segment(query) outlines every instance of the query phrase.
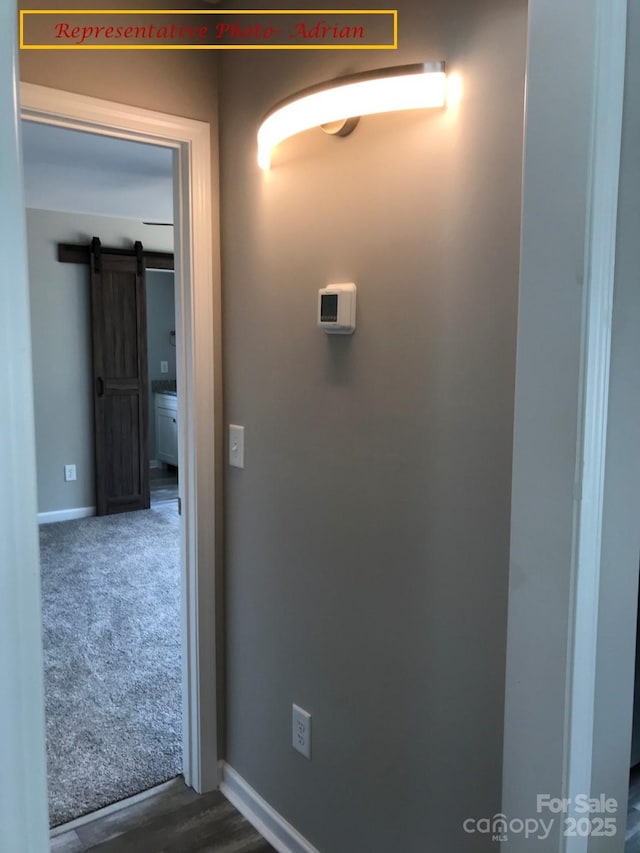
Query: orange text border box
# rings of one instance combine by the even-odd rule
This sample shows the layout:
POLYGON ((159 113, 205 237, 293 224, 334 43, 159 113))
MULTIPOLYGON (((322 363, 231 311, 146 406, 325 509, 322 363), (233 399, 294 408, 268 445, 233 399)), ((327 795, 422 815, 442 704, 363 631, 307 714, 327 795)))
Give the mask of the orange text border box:
POLYGON ((279 9, 263 10, 139 10, 122 9, 84 10, 46 9, 36 10, 20 9, 19 14, 19 45, 21 50, 395 50, 398 46, 398 9, 374 10, 361 9, 349 10, 342 9, 286 10, 279 9), (389 15, 393 17, 393 42, 388 44, 344 45, 321 44, 305 45, 261 45, 257 44, 243 45, 217 45, 213 44, 199 45, 169 45, 165 44, 145 45, 110 45, 106 44, 94 45, 77 44, 67 45, 44 44, 40 45, 24 44, 24 23, 26 15, 111 15, 125 15, 224 15, 230 17, 238 15, 268 16, 279 15, 304 15, 389 15))

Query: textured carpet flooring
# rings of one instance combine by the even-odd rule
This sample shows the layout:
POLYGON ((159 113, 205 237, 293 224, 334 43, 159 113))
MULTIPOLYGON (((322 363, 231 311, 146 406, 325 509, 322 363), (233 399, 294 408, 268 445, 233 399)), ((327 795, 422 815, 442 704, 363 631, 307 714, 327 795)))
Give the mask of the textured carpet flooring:
POLYGON ((50 822, 52 827, 158 784, 181 773, 181 699, 179 534, 176 502, 156 505, 152 510, 43 525, 40 530, 50 822))

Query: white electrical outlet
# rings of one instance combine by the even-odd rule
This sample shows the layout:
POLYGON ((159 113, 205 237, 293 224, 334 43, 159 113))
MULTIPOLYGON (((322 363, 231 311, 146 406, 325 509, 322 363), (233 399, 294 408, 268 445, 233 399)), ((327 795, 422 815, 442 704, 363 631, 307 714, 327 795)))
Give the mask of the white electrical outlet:
POLYGON ((161 374, 165 374, 168 373, 168 361, 161 361, 160 364, 160 370, 161 374))
POLYGON ((77 477, 76 476, 76 464, 69 464, 64 466, 64 478, 66 482, 76 481, 77 477))
POLYGON ((311 715, 306 711, 295 704, 292 704, 292 743, 293 747, 309 760, 311 759, 311 715))

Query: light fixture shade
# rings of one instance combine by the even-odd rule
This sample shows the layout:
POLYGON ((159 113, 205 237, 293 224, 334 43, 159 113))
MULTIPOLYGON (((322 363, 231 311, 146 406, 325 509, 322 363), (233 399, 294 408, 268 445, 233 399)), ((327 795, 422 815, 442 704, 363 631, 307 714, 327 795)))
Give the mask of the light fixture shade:
POLYGON ((288 137, 309 129, 333 122, 371 114, 401 110, 445 106, 445 62, 433 62, 402 66, 361 73, 333 80, 304 90, 279 103, 264 118, 258 132, 258 163, 261 168, 269 168, 272 148, 288 137))

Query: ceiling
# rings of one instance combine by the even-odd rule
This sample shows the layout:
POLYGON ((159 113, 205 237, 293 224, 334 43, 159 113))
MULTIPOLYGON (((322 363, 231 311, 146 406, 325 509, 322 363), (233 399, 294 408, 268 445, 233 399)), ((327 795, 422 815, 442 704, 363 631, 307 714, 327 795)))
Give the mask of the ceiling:
POLYGON ((25 202, 27 207, 157 222, 173 222, 172 151, 166 148, 22 120, 25 202))

